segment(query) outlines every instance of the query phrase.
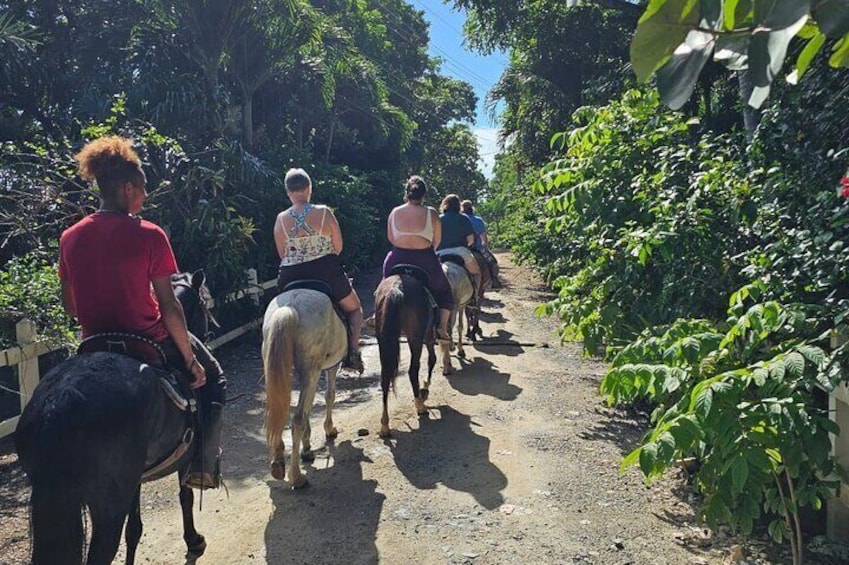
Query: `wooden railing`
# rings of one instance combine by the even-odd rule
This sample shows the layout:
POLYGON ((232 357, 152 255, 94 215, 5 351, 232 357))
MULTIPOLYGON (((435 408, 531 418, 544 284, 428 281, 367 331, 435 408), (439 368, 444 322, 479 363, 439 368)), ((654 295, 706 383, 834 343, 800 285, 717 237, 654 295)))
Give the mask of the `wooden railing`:
MULTIPOLYGON (((0 368, 11 367, 15 370, 18 383, 18 391, 0 389, 0 393, 17 393, 20 398, 20 410, 23 411, 40 379, 39 358, 63 348, 39 337, 34 323, 25 319, 16 324, 16 336, 17 346, 0 351, 0 368)), ((248 297, 259 305, 261 295, 267 290, 276 287, 276 279, 258 283, 256 270, 248 269, 248 286, 225 297, 217 302, 229 302, 248 297)), ((210 349, 215 349, 259 326, 263 318, 257 318, 225 333, 210 341, 207 345, 210 349)), ((15 415, 0 422, 0 439, 13 433, 21 415, 15 415)), ((216 305, 216 299, 207 300, 207 308, 214 309, 216 305)))

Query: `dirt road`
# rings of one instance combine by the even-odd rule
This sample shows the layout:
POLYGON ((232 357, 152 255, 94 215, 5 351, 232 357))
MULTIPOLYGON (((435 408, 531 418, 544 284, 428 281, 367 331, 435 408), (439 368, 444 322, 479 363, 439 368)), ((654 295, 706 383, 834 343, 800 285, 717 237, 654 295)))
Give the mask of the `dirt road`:
MULTIPOLYGON (((340 437, 326 448, 321 424, 323 395, 320 390, 312 421, 316 462, 304 468, 311 486, 295 492, 269 476, 263 433, 262 376, 258 335, 220 353, 231 384, 225 436, 225 474, 229 491, 205 492, 202 512, 196 512, 198 528, 207 538, 209 548, 198 564, 427 564, 460 563, 489 564, 687 564, 722 563, 734 539, 713 535, 695 526, 691 491, 679 475, 646 487, 639 472, 618 473, 620 458, 632 448, 646 423, 638 416, 604 408, 596 392, 604 365, 581 357, 577 345, 559 346, 552 321, 535 319, 531 310, 549 296, 529 270, 515 266, 502 254, 506 288, 491 294, 482 316, 485 341, 467 349, 468 358, 450 378, 435 374, 425 419, 417 418, 407 375, 398 376, 396 397, 390 400, 392 439, 378 439, 380 408, 378 348, 373 344, 364 348, 367 371, 363 377, 340 375, 335 418, 340 437), (361 427, 371 433, 358 437, 361 427)), ((143 487, 142 511, 145 530, 139 549, 139 564, 181 563, 184 552, 174 477, 143 487)), ((751 563, 768 563, 764 548, 747 544, 751 563)), ((26 530, 3 534, 26 540, 26 530)), ((366 300, 373 287, 360 292, 366 300)))

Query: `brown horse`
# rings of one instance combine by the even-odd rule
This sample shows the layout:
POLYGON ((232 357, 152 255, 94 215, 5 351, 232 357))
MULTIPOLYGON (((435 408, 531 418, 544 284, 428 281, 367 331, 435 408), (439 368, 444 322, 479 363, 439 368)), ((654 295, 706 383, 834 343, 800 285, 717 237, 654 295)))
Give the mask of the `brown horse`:
POLYGON ((400 356, 400 339, 402 333, 406 336, 411 355, 409 373, 417 414, 426 414, 424 403, 428 397, 429 386, 436 361, 434 330, 435 314, 429 303, 428 293, 422 278, 427 275, 417 273, 414 267, 406 267, 404 274, 393 274, 381 281, 375 292, 375 330, 378 342, 381 366, 381 384, 383 396, 383 410, 379 435, 384 438, 390 436, 388 409, 388 396, 390 388, 394 391, 394 383, 397 376, 400 356), (419 382, 420 358, 425 345, 428 351, 428 377, 422 388, 419 382))

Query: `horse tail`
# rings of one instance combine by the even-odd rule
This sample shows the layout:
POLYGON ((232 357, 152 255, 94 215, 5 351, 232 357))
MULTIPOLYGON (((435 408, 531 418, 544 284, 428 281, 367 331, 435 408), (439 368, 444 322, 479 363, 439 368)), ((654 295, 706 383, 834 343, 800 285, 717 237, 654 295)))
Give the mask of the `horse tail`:
POLYGON ((400 341, 402 330, 403 309, 405 305, 405 294, 399 289, 391 286, 384 295, 380 297, 380 303, 377 308, 378 313, 376 317, 377 331, 381 346, 379 350, 380 356, 382 381, 387 381, 394 391, 394 383, 397 376, 400 356, 400 341))
POLYGON ((62 416, 77 413, 79 398, 70 390, 62 390, 48 399, 41 395, 33 399, 22 414, 15 436, 16 450, 32 485, 31 495, 32 565, 44 565, 57 563, 82 564, 85 536, 82 519, 83 505, 83 495, 76 457, 68 447, 78 445, 79 431, 74 425, 69 426, 62 416))
MULTIPOLYGON (((294 368, 294 353, 295 337, 299 323, 298 311, 289 306, 283 306, 274 313, 267 329, 263 345, 263 357, 266 389, 267 417, 267 444, 271 450, 281 437, 288 420, 294 368)), ((275 453, 270 453, 274 459, 275 453)))

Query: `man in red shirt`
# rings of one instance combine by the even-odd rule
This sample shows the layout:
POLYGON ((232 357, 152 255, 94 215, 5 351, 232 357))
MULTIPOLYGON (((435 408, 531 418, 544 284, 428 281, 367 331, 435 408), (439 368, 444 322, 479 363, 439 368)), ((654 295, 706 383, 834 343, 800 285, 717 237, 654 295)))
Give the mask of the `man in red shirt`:
POLYGON ((83 337, 106 332, 124 332, 143 336, 161 345, 170 363, 193 375, 192 387, 198 389, 201 407, 203 448, 192 463, 187 483, 196 488, 218 487, 220 480, 218 469, 222 415, 226 384, 221 367, 201 341, 188 332, 182 307, 176 298, 171 283, 171 276, 179 271, 166 233, 157 225, 137 217, 146 198, 146 177, 130 140, 112 136, 89 142, 76 157, 83 178, 96 181, 102 200, 101 209, 65 230, 61 236, 59 270, 64 308, 81 324, 83 337))

